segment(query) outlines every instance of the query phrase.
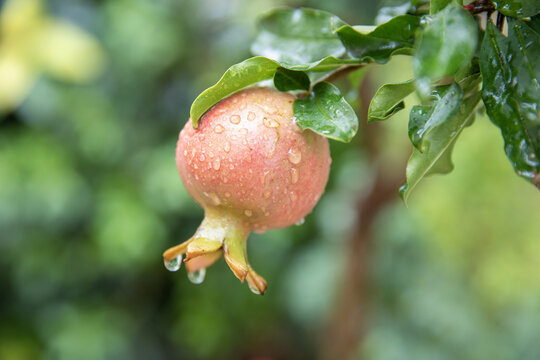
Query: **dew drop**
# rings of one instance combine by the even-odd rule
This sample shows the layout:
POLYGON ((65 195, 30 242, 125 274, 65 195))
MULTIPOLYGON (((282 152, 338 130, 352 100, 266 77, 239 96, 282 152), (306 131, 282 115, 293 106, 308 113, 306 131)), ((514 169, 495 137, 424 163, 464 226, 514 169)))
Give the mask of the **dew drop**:
POLYGON ((182 255, 178 255, 177 257, 172 259, 173 260, 168 261, 164 259, 164 265, 166 269, 172 272, 174 272, 180 269, 182 261, 182 255))
POLYGON ((288 157, 289 161, 293 164, 299 164, 301 160, 302 157, 301 152, 296 149, 292 148, 288 151, 288 157))
POLYGON ((206 273, 206 268, 202 268, 193 272, 188 272, 187 276, 190 282, 194 284, 200 284, 204 281, 206 273))
POLYGON ((241 117, 238 115, 232 115, 229 119, 229 121, 233 124, 239 124, 241 120, 241 117))
POLYGON ((188 152, 187 150, 184 150, 183 153, 184 156, 187 156, 188 152))
POLYGON ((223 126, 222 126, 218 124, 218 125, 215 126, 214 131, 214 132, 220 134, 218 133, 222 133, 224 130, 223 126))
POLYGON ((225 152, 229 152, 231 148, 231 146, 229 142, 227 140, 224 144, 224 148, 223 148, 225 152))
POLYGON ((280 123, 273 119, 270 119, 265 117, 264 119, 263 117, 263 122, 264 126, 268 127, 269 128, 276 128, 280 126, 280 123))
POLYGON ((250 290, 252 293, 257 295, 261 295, 261 291, 256 287, 251 285, 251 284, 248 280, 248 286, 250 290))
POLYGON ((211 150, 209 153, 209 157, 212 158, 214 157, 214 154, 211 150))
POLYGON ((219 170, 221 165, 220 160, 219 158, 218 158, 213 161, 213 166, 214 170, 219 170))
POLYGON ((205 155, 203 154, 202 153, 199 157, 199 159, 201 162, 205 160, 205 155))
POLYGON ((251 112, 249 112, 247 117, 248 121, 252 121, 255 120, 256 116, 256 114, 255 113, 250 111, 251 112))
POLYGON ((210 193, 206 196, 208 196, 214 204, 215 205, 217 206, 221 204, 221 201, 218 196, 214 193, 210 193))
POLYGON ((299 175, 298 174, 298 170, 295 168, 291 168, 291 183, 294 184, 298 182, 299 175))
POLYGON ((252 215, 252 211, 248 209, 247 208, 244 212, 245 215, 249 217, 253 216, 252 215))
POLYGON ((234 169, 234 165, 232 164, 230 164, 229 167, 230 170, 233 170, 234 169))
POLYGON ((296 193, 292 192, 289 195, 290 198, 292 202, 294 202, 297 200, 297 196, 296 193))
POLYGON ((296 226, 300 226, 304 224, 305 223, 305 219, 303 218, 301 219, 297 222, 295 224, 296 226))

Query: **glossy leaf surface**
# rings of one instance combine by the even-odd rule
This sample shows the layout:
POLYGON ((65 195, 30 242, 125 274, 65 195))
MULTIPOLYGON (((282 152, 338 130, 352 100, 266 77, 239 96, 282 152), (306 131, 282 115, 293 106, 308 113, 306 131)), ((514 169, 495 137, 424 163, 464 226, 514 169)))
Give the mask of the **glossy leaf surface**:
POLYGON ((319 134, 332 139, 344 142, 349 142, 357 132, 358 126, 358 120, 354 111, 344 98, 337 87, 327 82, 320 82, 314 86, 312 93, 306 98, 296 100, 293 105, 294 112, 297 124, 303 129, 309 129, 319 134))
POLYGON ((420 95, 427 97, 430 93, 431 83, 445 76, 453 75, 470 61, 475 51, 477 43, 477 25, 473 17, 456 4, 451 4, 443 10, 436 14, 423 31, 419 41, 418 49, 413 61, 413 68, 417 81, 417 85, 420 95))
POLYGON ((344 26, 337 30, 337 34, 347 49, 349 55, 354 58, 364 61, 373 61, 381 63, 386 63, 392 55, 401 54, 412 54, 414 43, 414 34, 420 23, 419 17, 410 15, 402 15, 392 19, 389 21, 376 27, 373 31, 366 33, 360 31, 350 26, 344 26))
POLYGON ((414 146, 420 151, 424 152, 424 147, 422 143, 425 136, 435 127, 451 119, 458 111, 462 103, 463 96, 463 92, 457 83, 446 86, 442 86, 433 91, 432 98, 429 104, 417 105, 411 109, 408 131, 409 137, 414 146))
POLYGON ((306 73, 302 71, 291 70, 281 67, 276 70, 274 77, 274 84, 277 89, 281 91, 302 90, 309 90, 310 86, 310 80, 306 73))
POLYGON ((252 52, 256 55, 264 56, 277 61, 285 65, 308 64, 330 56, 339 57, 346 52, 334 30, 346 24, 334 14, 323 11, 311 9, 279 9, 269 13, 259 21, 259 33, 252 47, 252 52))
POLYGON ((403 109, 405 105, 403 99, 413 92, 415 88, 414 82, 411 80, 406 82, 395 84, 385 84, 378 89, 371 101, 368 112, 368 122, 378 121, 387 119, 399 111, 403 109))
POLYGON ((540 35, 523 22, 515 19, 508 22, 508 38, 505 37, 489 22, 482 46, 482 55, 480 63, 483 79, 482 95, 488 116, 500 129, 505 142, 505 151, 516 172, 539 186, 540 161, 540 119, 538 114, 540 101, 540 61, 540 35))
POLYGON ((506 15, 512 17, 516 17, 521 18, 530 17, 536 15, 540 13, 540 1, 536 0, 493 0, 497 10, 506 15))

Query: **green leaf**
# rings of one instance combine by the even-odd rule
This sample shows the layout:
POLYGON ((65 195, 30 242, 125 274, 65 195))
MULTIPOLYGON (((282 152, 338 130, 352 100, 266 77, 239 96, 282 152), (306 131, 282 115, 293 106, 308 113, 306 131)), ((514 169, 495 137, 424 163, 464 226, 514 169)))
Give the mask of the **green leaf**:
POLYGON ((270 12, 260 19, 258 36, 252 46, 252 52, 256 55, 264 56, 285 65, 308 64, 330 56, 337 58, 344 54, 345 50, 339 39, 333 30, 346 24, 341 19, 330 13, 312 9, 279 9, 270 12))
POLYGON ((413 67, 417 82, 417 88, 421 96, 425 97, 429 96, 432 82, 446 76, 452 76, 468 63, 474 54, 477 44, 477 25, 473 17, 456 4, 451 4, 435 15, 430 23, 425 27, 420 38, 417 52, 413 60, 413 67))
POLYGON ((274 77, 274 84, 277 89, 281 91, 302 90, 306 90, 306 91, 310 89, 310 80, 308 76, 305 72, 301 71, 291 70, 281 67, 276 70, 274 77))
POLYGON ((474 110, 480 100, 481 96, 480 92, 476 90, 465 96, 461 107, 456 115, 438 126, 434 127, 424 138, 424 153, 420 152, 418 149, 414 148, 408 163, 406 171, 407 183, 400 188, 400 194, 406 203, 412 191, 424 177, 436 173, 447 173, 452 170, 451 153, 456 140, 466 126, 470 124, 474 117, 474 110))
POLYGON ((410 15, 402 15, 392 19, 389 21, 376 27, 373 31, 366 33, 361 32, 353 27, 347 25, 338 29, 337 33, 343 44, 347 49, 349 55, 354 58, 364 61, 374 61, 380 63, 386 63, 392 55, 403 54, 412 54, 414 43, 414 38, 415 32, 420 23, 419 17, 410 15))
POLYGON ((375 19, 375 24, 381 24, 386 22, 397 16, 406 14, 414 6, 410 0, 384 0, 381 5, 381 7, 378 12, 375 19))
POLYGON ((451 119, 458 111, 462 103, 463 96, 463 92, 459 85, 452 83, 451 85, 441 86, 433 91, 431 101, 426 104, 414 106, 411 111, 410 116, 408 131, 409 136, 414 146, 421 152, 425 152, 423 141, 426 135, 435 127, 451 119))
POLYGON ((514 19, 509 19, 508 28, 508 38, 504 37, 489 21, 482 45, 480 64, 483 80, 482 95, 487 114, 494 124, 500 128, 505 144, 505 151, 516 172, 539 187, 540 159, 540 119, 538 114, 540 107, 540 48, 540 35, 534 31, 522 21, 514 19))
POLYGON ((404 103, 403 99, 414 91, 415 86, 413 81, 411 80, 405 82, 396 84, 385 84, 379 88, 373 97, 369 106, 368 115, 368 122, 378 121, 387 119, 404 108, 404 103))
POLYGON ((497 10, 503 14, 507 16, 521 18, 531 17, 540 13, 540 1, 536 0, 493 0, 492 2, 494 3, 497 10))
POLYGON ((313 90, 309 97, 302 99, 297 99, 293 105, 294 114, 298 125, 303 129, 309 129, 328 138, 344 142, 350 142, 358 130, 358 120, 354 111, 344 98, 337 87, 327 82, 320 82, 314 86, 313 90))
POLYGON ((531 17, 531 18, 528 24, 537 34, 540 34, 540 15, 536 15, 538 16, 531 17))
POLYGON ((446 7, 446 6, 452 2, 452 0, 431 0, 430 3, 430 13, 433 14, 434 14, 440 11, 446 7))
POLYGON ((190 116, 195 128, 201 116, 215 104, 224 98, 240 90, 245 87, 256 83, 260 81, 273 78, 276 69, 280 67, 280 64, 272 60, 262 57, 253 57, 235 65, 231 66, 217 83, 203 92, 196 98, 191 107, 190 116))

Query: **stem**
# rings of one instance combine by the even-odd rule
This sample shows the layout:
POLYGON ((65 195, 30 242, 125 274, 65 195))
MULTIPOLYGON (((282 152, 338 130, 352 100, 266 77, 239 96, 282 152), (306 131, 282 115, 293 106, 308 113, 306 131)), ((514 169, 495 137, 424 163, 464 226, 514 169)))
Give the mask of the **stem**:
POLYGON ((468 11, 472 14, 478 14, 483 12, 487 12, 490 13, 494 11, 495 11, 495 7, 491 1, 489 0, 476 0, 478 1, 474 1, 469 4, 464 6, 463 8, 468 11))

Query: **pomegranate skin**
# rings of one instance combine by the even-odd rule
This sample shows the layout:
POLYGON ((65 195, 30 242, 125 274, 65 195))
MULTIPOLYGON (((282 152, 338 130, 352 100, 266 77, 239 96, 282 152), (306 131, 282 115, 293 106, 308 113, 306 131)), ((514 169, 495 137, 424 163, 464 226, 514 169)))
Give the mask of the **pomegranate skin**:
POLYGON ((309 130, 302 131, 294 122, 292 105, 296 97, 267 88, 252 88, 236 93, 217 104, 200 119, 196 130, 189 120, 179 135, 176 151, 176 162, 180 176, 188 192, 205 210, 212 208, 239 218, 250 231, 262 232, 266 230, 287 227, 300 221, 313 209, 323 192, 327 182, 331 160, 327 139, 309 130))

